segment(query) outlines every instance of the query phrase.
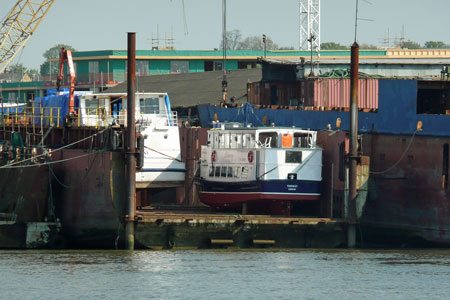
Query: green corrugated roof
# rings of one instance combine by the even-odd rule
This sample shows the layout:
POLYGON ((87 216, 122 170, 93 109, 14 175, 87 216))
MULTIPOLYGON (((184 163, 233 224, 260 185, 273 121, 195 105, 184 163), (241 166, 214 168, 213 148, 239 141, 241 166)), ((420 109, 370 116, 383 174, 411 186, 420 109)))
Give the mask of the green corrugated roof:
MULTIPOLYGON (((136 50, 136 56, 153 56, 157 57, 164 56, 171 56, 175 57, 180 56, 192 56, 199 57, 218 56, 222 56, 222 50, 136 50)), ((127 50, 99 50, 97 51, 81 51, 72 53, 74 57, 84 57, 107 56, 127 56, 127 50)), ((273 51, 267 51, 267 56, 288 56, 297 57, 310 55, 310 51, 290 50, 277 50, 273 51)), ((264 55, 264 50, 228 50, 226 55, 230 57, 235 56, 240 56, 259 57, 264 55)), ((320 53, 321 56, 350 56, 350 50, 322 50, 320 53)), ((382 50, 360 50, 360 56, 385 56, 388 51, 382 50)), ((313 54, 316 55, 315 51, 313 54)))
POLYGON ((42 87, 44 82, 42 81, 35 81, 33 82, 12 82, 2 83, 0 84, 3 89, 12 88, 17 88, 21 87, 23 88, 34 87, 38 87, 38 88, 42 87))

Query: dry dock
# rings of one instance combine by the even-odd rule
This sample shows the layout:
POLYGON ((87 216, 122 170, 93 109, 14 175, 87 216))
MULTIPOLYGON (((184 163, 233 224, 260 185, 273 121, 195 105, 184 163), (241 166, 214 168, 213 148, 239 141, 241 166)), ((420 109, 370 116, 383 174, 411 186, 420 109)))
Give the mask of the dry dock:
POLYGON ((166 211, 138 211, 135 226, 136 248, 159 249, 189 249, 228 248, 232 247, 239 248, 335 248, 346 247, 347 231, 347 224, 343 219, 291 217, 280 217, 261 215, 253 215, 198 213, 193 213, 166 211))

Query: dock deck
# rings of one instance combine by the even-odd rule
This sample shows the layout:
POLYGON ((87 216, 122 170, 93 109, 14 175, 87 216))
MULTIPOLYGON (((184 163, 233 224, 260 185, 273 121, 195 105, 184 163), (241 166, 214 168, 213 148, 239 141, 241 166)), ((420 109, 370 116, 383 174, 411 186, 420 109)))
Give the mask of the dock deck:
POLYGON ((138 247, 154 249, 185 249, 234 248, 337 248, 346 247, 347 233, 346 234, 347 223, 341 219, 302 217, 286 217, 262 215, 249 215, 216 213, 171 211, 153 211, 139 210, 137 214, 135 237, 138 247))

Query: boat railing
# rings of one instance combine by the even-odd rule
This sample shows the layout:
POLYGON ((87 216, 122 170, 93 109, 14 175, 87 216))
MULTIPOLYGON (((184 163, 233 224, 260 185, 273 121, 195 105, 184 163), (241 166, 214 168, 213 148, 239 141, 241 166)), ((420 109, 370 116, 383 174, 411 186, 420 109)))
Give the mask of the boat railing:
MULTIPOLYGON (((68 113, 68 108, 56 107, 26 106, 19 109, 15 109, 3 110, 0 117, 0 122, 5 126, 31 126, 46 127, 53 126, 57 128, 64 126, 66 117, 68 113)), ((116 124, 126 126, 127 123, 126 108, 115 115, 108 114, 105 108, 81 108, 77 107, 74 114, 70 117, 71 125, 79 127, 94 127, 96 128, 105 127, 116 124)), ((177 112, 175 111, 168 114, 136 114, 136 123, 142 126, 178 126, 178 121, 177 112)))

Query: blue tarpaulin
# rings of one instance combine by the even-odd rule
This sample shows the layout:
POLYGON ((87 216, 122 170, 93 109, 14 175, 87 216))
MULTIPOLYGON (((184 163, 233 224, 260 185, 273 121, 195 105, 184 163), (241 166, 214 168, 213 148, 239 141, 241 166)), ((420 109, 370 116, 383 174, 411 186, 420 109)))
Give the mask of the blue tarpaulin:
POLYGON ((4 104, 2 108, 1 103, 0 106, 0 114, 2 114, 6 115, 11 114, 21 113, 24 109, 25 108, 25 104, 11 106, 7 106, 7 104, 4 104))
MULTIPOLYGON (((47 125, 54 124, 63 124, 64 117, 69 114, 69 94, 65 94, 61 95, 52 95, 44 97, 37 98, 33 104, 34 108, 35 121, 34 119, 35 124, 41 124, 41 118, 43 123, 47 125)), ((79 98, 75 95, 75 109, 79 108, 79 98)))

